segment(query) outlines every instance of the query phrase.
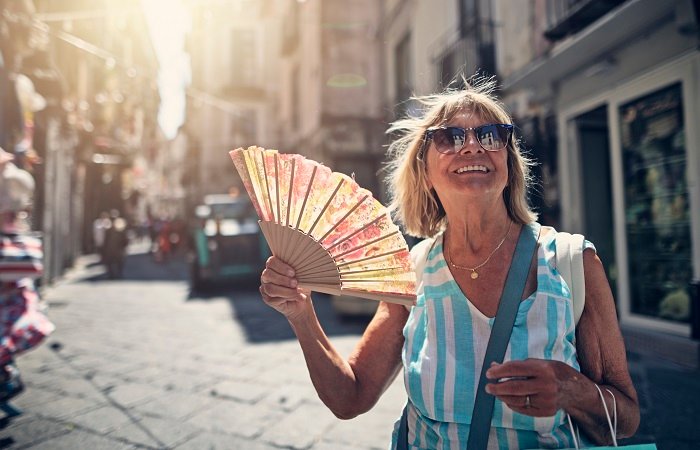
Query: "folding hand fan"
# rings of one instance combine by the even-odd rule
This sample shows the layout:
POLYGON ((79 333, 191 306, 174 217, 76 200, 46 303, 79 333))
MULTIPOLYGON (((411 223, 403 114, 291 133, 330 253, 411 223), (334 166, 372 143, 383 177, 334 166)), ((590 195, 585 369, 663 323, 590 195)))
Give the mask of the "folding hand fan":
POLYGON ((415 303, 416 279, 407 245, 397 226, 393 223, 387 210, 367 190, 360 187, 353 179, 297 154, 285 154, 257 147, 232 150, 230 154, 260 219, 259 223, 273 254, 294 267, 301 288, 337 295, 344 294, 370 299, 409 305, 415 303))

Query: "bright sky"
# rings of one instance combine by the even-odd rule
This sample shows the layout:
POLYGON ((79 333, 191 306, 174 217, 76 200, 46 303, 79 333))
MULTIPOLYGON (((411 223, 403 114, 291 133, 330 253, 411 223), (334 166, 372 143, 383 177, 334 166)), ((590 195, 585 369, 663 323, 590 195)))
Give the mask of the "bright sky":
POLYGON ((161 97, 161 105, 158 118, 161 128, 168 139, 175 137, 178 127, 184 122, 185 108, 185 90, 190 81, 190 64, 189 57, 184 49, 185 35, 190 30, 190 17, 181 0, 141 0, 148 23, 150 27, 152 41, 157 54, 160 66, 159 77, 159 89, 161 97))

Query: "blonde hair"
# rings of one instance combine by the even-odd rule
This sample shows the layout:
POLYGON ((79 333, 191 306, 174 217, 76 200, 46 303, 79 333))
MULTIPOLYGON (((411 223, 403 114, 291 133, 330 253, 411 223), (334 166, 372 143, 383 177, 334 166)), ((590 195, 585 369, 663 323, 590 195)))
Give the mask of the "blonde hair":
MULTIPOLYGON (((448 89, 441 93, 411 98, 424 107, 420 117, 407 117, 393 122, 387 132, 399 135, 390 145, 388 152, 390 159, 387 179, 391 200, 390 208, 407 233, 419 237, 432 237, 446 226, 445 212, 434 190, 429 188, 424 162, 417 158, 424 144, 425 131, 430 127, 447 123, 459 113, 466 111, 476 114, 487 122, 512 124, 512 119, 493 92, 497 84, 493 78, 472 78, 469 82, 463 79, 466 87, 462 89, 448 89)), ((527 202, 527 191, 532 182, 530 168, 534 163, 522 154, 517 140, 514 135, 507 146, 508 183, 503 193, 504 202, 510 218, 516 223, 525 224, 538 219, 527 202)))

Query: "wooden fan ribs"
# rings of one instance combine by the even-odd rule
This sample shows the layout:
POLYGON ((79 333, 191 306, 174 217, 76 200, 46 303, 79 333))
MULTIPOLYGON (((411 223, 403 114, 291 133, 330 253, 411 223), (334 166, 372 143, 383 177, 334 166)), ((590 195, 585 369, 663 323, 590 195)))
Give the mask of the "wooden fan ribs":
POLYGON ((295 228, 299 229, 301 222, 302 216, 304 215, 304 211, 310 194, 313 183, 318 167, 314 166, 308 186, 301 206, 295 228))
POLYGON ((415 303, 415 277, 405 240, 383 206, 366 190, 359 187, 353 178, 334 172, 322 165, 299 155, 281 154, 275 150, 250 147, 232 151, 231 156, 260 218, 261 229, 274 254, 295 268, 300 287, 336 295, 346 294, 376 300, 407 304, 415 303))
POLYGON ((248 152, 242 152, 242 159, 237 158, 233 160, 237 162, 237 167, 244 181, 244 185, 248 190, 249 195, 253 203, 260 218, 264 221, 267 217, 267 214, 264 208, 264 196, 262 195, 261 186, 257 171, 253 159, 252 161, 253 156, 248 152), (241 168, 238 167, 240 164, 241 168))
POLYGON ((286 226, 291 225, 289 220, 292 209, 292 198, 293 191, 292 187, 294 184, 294 180, 296 160, 295 158, 291 158, 291 172, 289 184, 288 189, 288 203, 286 218, 286 226))
POLYGON ((276 218, 274 214, 273 199, 271 194, 268 176, 267 168, 265 162, 267 152, 256 153, 256 163, 258 167, 258 172, 261 173, 261 179, 264 184, 264 188, 266 193, 267 193, 266 197, 267 201, 268 213, 271 221, 276 221, 276 218), (260 160, 258 163, 258 159, 260 160))

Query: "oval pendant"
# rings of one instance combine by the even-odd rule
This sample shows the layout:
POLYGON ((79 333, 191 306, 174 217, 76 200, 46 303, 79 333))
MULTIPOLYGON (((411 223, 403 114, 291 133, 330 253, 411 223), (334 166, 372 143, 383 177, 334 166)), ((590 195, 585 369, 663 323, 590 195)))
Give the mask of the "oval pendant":
POLYGON ((470 274, 472 280, 473 279, 477 279, 479 275, 478 274, 476 271, 472 271, 471 276, 470 274))

